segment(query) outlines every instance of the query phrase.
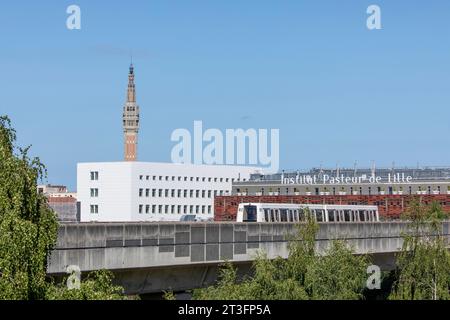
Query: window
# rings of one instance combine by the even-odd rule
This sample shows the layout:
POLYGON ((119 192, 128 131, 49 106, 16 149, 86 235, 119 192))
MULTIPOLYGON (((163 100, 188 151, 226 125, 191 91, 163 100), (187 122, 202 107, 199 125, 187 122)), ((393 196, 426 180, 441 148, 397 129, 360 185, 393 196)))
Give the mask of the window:
POLYGON ((156 189, 152 189, 152 197, 156 197, 156 189))
POLYGON ((220 178, 220 182, 223 182, 223 178, 220 178))
POLYGON ((193 198, 193 190, 190 190, 190 198, 193 198))
POLYGON ((202 214, 204 214, 206 209, 206 206, 204 205, 202 205, 202 214))
POLYGON ((98 189, 96 188, 91 188, 90 191, 91 197, 98 197, 98 189))
POLYGON ((143 212, 143 205, 141 205, 143 204, 139 205, 139 214, 142 214, 143 212))
POLYGON ((162 205, 159 205, 158 208, 158 213, 162 213, 162 205))
POLYGON ((194 211, 194 206, 192 205, 191 204, 189 209, 190 209, 189 213, 193 213, 194 211))
POLYGON ((152 205, 152 213, 156 213, 156 205, 152 205))
POLYGON ((205 195, 206 191, 204 190, 202 190, 202 198, 205 198, 205 195))
POLYGON ((180 198, 181 196, 181 191, 183 190, 179 189, 177 191, 177 197, 180 198))
POLYGON ((211 205, 208 205, 208 214, 211 214, 211 205))
POLYGON ((166 176, 165 179, 167 181, 169 181, 169 176, 166 176))
POLYGON ((169 197, 169 189, 165 189, 165 197, 169 197))
POLYGON ((146 180, 150 180, 148 179, 150 178, 147 174, 146 179, 146 180))
POLYGON ((229 178, 226 178, 226 182, 229 182, 229 178))
POLYGON ((184 198, 187 198, 188 189, 187 191, 185 188, 184 193, 184 198))
POLYGON ((167 214, 169 209, 169 205, 165 205, 165 209, 164 213, 167 214))
POLYGON ((217 178, 214 178, 214 182, 217 182, 217 178))
POLYGON ((154 182, 156 180, 156 176, 153 176, 152 180, 153 179, 154 182))
POLYGON ((147 214, 148 214, 150 209, 150 205, 146 205, 145 212, 147 214))
POLYGON ((146 197, 149 197, 150 189, 146 189, 146 197))
POLYGON ((90 205, 90 213, 93 214, 98 214, 98 205, 90 205))
POLYGON ((211 182, 212 180, 212 178, 210 176, 208 179, 208 182, 211 182))
POLYGON ((185 205, 184 204, 183 213, 186 214, 187 212, 187 207, 189 206, 185 205))
POLYGON ((202 177, 202 182, 205 182, 206 180, 206 178, 204 177, 202 177))
POLYGON ((182 179, 182 177, 180 175, 178 178, 178 181, 181 181, 182 179))
POLYGON ((90 172, 91 180, 93 181, 98 180, 98 171, 94 171, 96 172, 90 172))
POLYGON ((211 190, 208 190, 208 198, 211 198, 211 190))
POLYGON ((196 190, 196 198, 200 198, 199 197, 200 190, 196 190))
POLYGON ((143 189, 141 187, 139 190, 139 197, 142 197, 143 193, 143 189))
POLYGON ((139 178, 141 180, 143 180, 143 175, 140 175, 139 178))
POLYGON ((198 205, 196 205, 196 211, 195 209, 196 214, 198 214, 200 210, 200 206, 198 205))
POLYGON ((198 182, 199 181, 199 177, 196 177, 196 181, 198 182))
POLYGON ((180 214, 181 212, 181 205, 178 205, 177 208, 177 213, 180 214))
POLYGON ((187 177, 184 177, 184 181, 187 181, 187 177))
POLYGON ((218 196, 217 195, 217 190, 214 190, 214 197, 218 196))
POLYGON ((193 177, 190 177, 190 178, 191 183, 194 179, 193 177))
POLYGON ((172 189, 171 192, 171 196, 172 198, 175 197, 175 189, 172 189))
POLYGON ((175 210, 175 205, 172 205, 171 208, 171 212, 172 214, 176 213, 175 210))
POLYGON ((175 176, 172 176, 172 181, 175 181, 175 176))
POLYGON ((159 176, 159 181, 162 181, 162 176, 159 176))
POLYGON ((158 191, 158 197, 162 197, 162 191, 164 190, 160 189, 158 191))

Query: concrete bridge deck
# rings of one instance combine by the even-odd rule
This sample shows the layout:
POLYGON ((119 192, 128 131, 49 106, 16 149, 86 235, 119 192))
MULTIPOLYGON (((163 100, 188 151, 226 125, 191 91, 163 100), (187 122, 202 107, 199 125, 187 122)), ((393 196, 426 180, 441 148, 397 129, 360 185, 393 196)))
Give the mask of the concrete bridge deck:
MULTIPOLYGON (((180 223, 91 223, 65 224, 60 227, 57 244, 51 255, 47 273, 57 276, 65 274, 68 265, 77 265, 84 272, 101 269, 109 269, 115 273, 119 283, 124 285, 128 293, 141 293, 156 292, 168 289, 183 290, 201 286, 213 282, 216 277, 217 266, 227 260, 241 265, 243 270, 248 270, 258 250, 264 250, 269 258, 288 257, 288 236, 296 232, 296 225, 288 223, 180 223)), ((393 255, 401 249, 403 241, 401 235, 407 228, 407 222, 376 222, 372 223, 321 223, 317 237, 318 250, 326 249, 333 239, 347 240, 357 254, 370 253, 385 270, 394 267, 393 255)), ((449 222, 444 222, 442 231, 449 241, 449 222)))

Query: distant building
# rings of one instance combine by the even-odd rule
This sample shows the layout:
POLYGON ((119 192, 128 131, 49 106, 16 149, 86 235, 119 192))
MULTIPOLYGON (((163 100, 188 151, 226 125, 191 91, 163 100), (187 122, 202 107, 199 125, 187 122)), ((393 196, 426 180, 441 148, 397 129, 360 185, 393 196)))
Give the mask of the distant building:
POLYGON ((77 201, 77 194, 73 192, 68 192, 67 187, 60 185, 39 185, 37 189, 39 194, 44 194, 47 198, 49 206, 57 213, 58 220, 62 222, 75 222, 80 220, 79 215, 79 211, 77 201))
POLYGON ((324 204, 347 205, 377 205, 382 219, 397 219, 414 199, 430 205, 434 200, 441 205, 444 211, 450 213, 450 167, 409 168, 374 168, 330 169, 315 168, 305 171, 293 171, 267 175, 261 174, 253 174, 248 181, 234 181, 231 194, 230 196, 215 197, 215 221, 235 221, 238 207, 240 203, 255 202, 259 203, 324 204))
POLYGON ((251 174, 258 172, 259 168, 236 166, 181 164, 169 163, 129 162, 106 162, 104 163, 79 163, 77 167, 77 189, 80 206, 82 222, 93 221, 109 222, 130 221, 179 221, 184 215, 195 215, 197 220, 203 220, 214 219, 214 197, 231 194, 232 183, 238 181, 245 181, 249 179, 251 174))
POLYGON ((136 95, 134 79, 134 68, 132 63, 130 66, 128 78, 127 100, 125 105, 123 109, 123 119, 124 141, 124 161, 137 161, 137 146, 138 142, 139 122, 139 107, 136 102, 136 95))
POLYGON ((251 176, 250 180, 243 182, 234 182, 232 191, 233 195, 256 196, 297 195, 315 196, 374 195, 445 195, 450 194, 450 167, 445 167, 435 168, 415 168, 343 169, 320 169, 316 168, 306 171, 284 172, 268 175, 256 174, 251 176))

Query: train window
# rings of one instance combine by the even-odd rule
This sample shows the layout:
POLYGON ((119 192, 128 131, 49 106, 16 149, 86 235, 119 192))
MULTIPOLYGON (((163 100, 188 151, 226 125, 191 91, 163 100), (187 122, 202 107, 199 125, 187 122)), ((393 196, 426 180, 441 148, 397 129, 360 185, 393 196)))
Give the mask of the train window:
POLYGON ((335 220, 335 216, 334 218, 335 212, 334 210, 327 210, 328 220, 330 222, 334 222, 335 220))
POLYGON ((256 222, 257 220, 257 210, 256 206, 245 206, 244 214, 245 220, 244 218, 244 222, 256 222))
POLYGON ((271 222, 275 222, 276 221, 275 218, 275 213, 273 209, 272 208, 270 213, 271 221, 271 222))
POLYGON ((315 210, 314 213, 315 211, 316 221, 319 222, 323 222, 323 210, 315 210))
POLYGON ((287 210, 285 209, 281 209, 280 212, 280 221, 282 222, 286 222, 288 221, 287 210))
POLYGON ((350 220, 350 210, 344 210, 344 221, 349 222, 350 220))
POLYGON ((361 210, 359 212, 359 221, 363 222, 364 220, 365 222, 365 217, 364 212, 365 211, 361 210))
POLYGON ((304 211, 305 210, 301 209, 299 211, 299 217, 298 221, 304 221, 305 219, 304 215, 304 211))

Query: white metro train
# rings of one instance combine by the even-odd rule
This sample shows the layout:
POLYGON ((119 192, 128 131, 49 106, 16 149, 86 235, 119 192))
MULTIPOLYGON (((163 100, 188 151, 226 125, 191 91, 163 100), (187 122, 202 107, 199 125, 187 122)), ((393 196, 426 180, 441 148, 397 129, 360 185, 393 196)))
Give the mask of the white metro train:
POLYGON ((270 203, 241 203, 238 208, 237 217, 237 222, 301 222, 305 221, 305 212, 307 208, 317 222, 332 222, 336 223, 343 222, 379 222, 379 214, 377 206, 361 205, 332 205, 326 204, 322 205, 316 204, 292 204, 270 203))

